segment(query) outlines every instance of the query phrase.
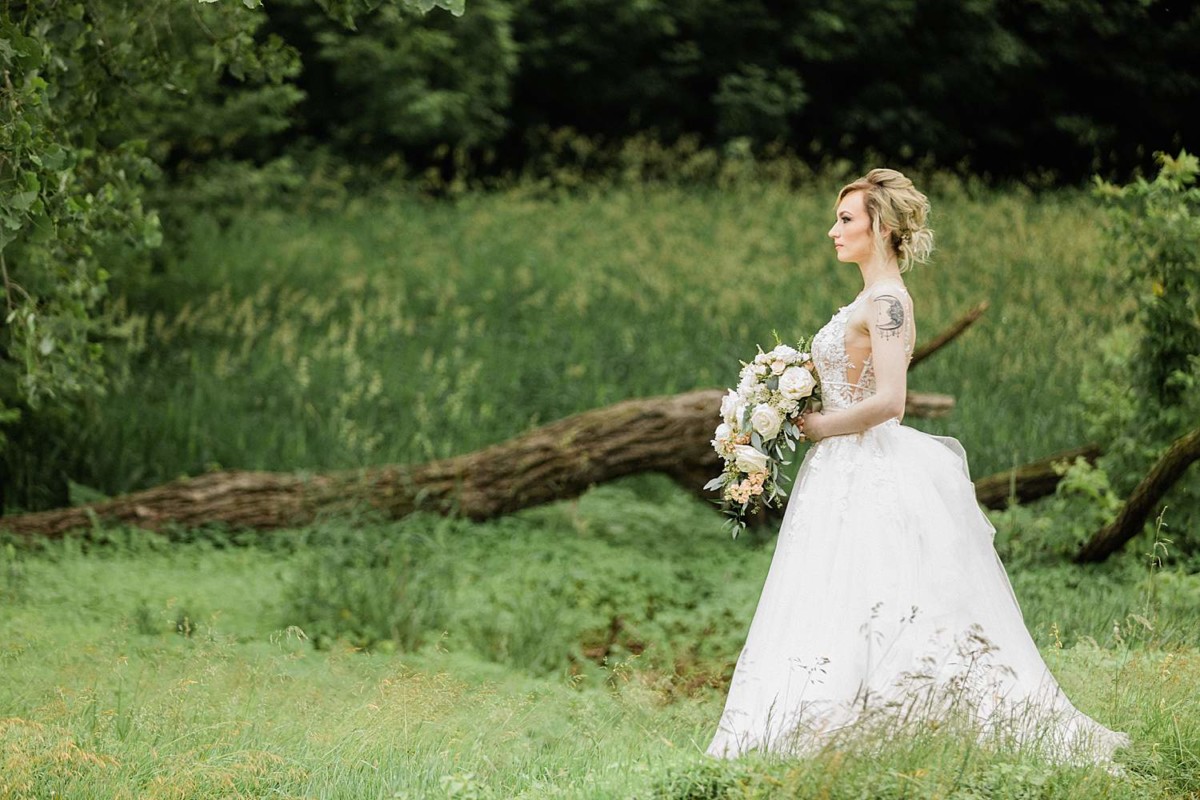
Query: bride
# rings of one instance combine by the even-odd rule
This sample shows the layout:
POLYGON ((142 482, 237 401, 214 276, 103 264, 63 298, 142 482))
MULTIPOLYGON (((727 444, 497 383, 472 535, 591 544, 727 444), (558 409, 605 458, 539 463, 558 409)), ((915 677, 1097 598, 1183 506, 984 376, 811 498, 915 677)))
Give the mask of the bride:
POLYGON ((1048 670, 1026 628, 1006 574, 993 548, 993 528, 977 503, 961 445, 952 438, 928 435, 901 424, 906 398, 906 373, 915 340, 913 305, 901 274, 931 254, 934 236, 926 226, 929 202, 902 173, 876 168, 840 190, 831 236, 839 261, 857 263, 865 288, 821 329, 812 342, 813 360, 821 378, 823 409, 798 420, 803 437, 814 443, 800 468, 783 519, 770 569, 735 671, 719 726, 707 753, 730 758, 756 748, 782 753, 812 752, 854 726, 957 715, 982 737, 998 736, 1062 761, 1107 762, 1129 737, 1110 730, 1075 709, 1048 670))

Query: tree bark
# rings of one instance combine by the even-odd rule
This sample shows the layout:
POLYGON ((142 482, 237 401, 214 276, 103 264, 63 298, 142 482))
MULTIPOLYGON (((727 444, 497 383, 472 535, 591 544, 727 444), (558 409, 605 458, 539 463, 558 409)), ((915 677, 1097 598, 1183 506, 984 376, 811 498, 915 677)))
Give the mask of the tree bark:
POLYGON ((975 481, 977 499, 981 505, 993 509, 1003 509, 1012 497, 1019 503, 1025 503, 1051 494, 1055 491, 1060 478, 1053 465, 1064 460, 1072 462, 1079 457, 1083 457, 1090 463, 1094 463, 1101 453, 1101 448, 1093 443, 1048 456, 1010 470, 999 472, 975 481))
MULTIPOLYGON (((419 465, 382 467, 315 475, 244 471, 222 471, 185 479, 93 505, 0 518, 0 527, 20 534, 54 536, 104 520, 159 530, 169 524, 188 526, 216 523, 236 528, 272 529, 307 524, 323 514, 345 512, 366 506, 396 519, 419 509, 486 519, 547 502, 576 496, 591 486, 634 473, 652 471, 663 472, 703 496, 702 485, 720 472, 721 464, 709 443, 718 419, 723 389, 709 389, 673 396, 638 399, 577 414, 481 451, 419 465)), ((914 393, 909 401, 913 413, 942 413, 953 404, 952 398, 914 393)))
POLYGON ((238 528, 270 529, 308 524, 321 514, 350 511, 365 505, 395 519, 417 510, 461 514, 474 519, 486 519, 545 502, 578 495, 591 485, 640 471, 679 473, 682 468, 712 465, 714 476, 719 469, 709 443, 718 415, 721 390, 704 390, 675 396, 632 400, 568 417, 511 440, 470 454, 418 465, 381 467, 308 476, 263 472, 223 471, 186 479, 90 506, 27 514, 0 519, 0 526, 17 533, 59 536, 70 529, 89 526, 95 518, 158 529, 168 524, 192 525, 219 523, 238 528))
POLYGON ((1178 480, 1193 462, 1200 460, 1200 427, 1176 439, 1130 495, 1118 516, 1112 523, 1097 531, 1075 556, 1076 563, 1101 562, 1117 551, 1141 531, 1161 499, 1178 480))

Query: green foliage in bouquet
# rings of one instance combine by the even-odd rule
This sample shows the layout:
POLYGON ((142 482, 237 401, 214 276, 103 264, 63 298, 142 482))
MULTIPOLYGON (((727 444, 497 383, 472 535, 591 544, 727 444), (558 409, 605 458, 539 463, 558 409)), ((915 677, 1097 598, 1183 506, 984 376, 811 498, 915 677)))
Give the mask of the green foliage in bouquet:
MULTIPOLYGON (((1109 259, 1120 281, 1110 289, 1126 291, 1129 306, 1126 324, 1100 342, 1099 357, 1089 364, 1083 375, 1081 397, 1093 435, 1106 452, 1096 468, 1107 474, 1100 481, 1086 465, 1073 467, 1063 490, 1110 485, 1121 496, 1127 495, 1171 442, 1200 423, 1200 185, 1200 159, 1184 150, 1177 157, 1157 153, 1160 170, 1152 180, 1140 179, 1121 187, 1096 179, 1095 191, 1109 205, 1109 259)), ((1166 516, 1175 527, 1193 527, 1200 518, 1193 509, 1200 508, 1200 483, 1193 469, 1172 491, 1173 511, 1166 516)), ((1104 502, 1112 514, 1120 504, 1104 502)), ((1198 540, 1188 550, 1200 548, 1198 540)))

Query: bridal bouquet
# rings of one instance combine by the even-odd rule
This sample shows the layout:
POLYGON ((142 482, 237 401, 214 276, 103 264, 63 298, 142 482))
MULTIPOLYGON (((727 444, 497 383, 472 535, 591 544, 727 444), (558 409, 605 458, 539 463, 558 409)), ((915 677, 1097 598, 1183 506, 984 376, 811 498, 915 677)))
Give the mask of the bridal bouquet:
POLYGON ((712 446, 725 462, 722 474, 705 484, 705 490, 720 490, 723 509, 730 518, 728 525, 734 538, 745 526, 745 517, 787 496, 779 469, 789 464, 785 453, 795 451, 801 430, 790 419, 819 406, 820 388, 810 356, 811 340, 803 340, 795 348, 781 343, 767 353, 760 349, 753 361, 743 364, 737 389, 730 389, 721 404, 722 422, 717 426, 712 446))

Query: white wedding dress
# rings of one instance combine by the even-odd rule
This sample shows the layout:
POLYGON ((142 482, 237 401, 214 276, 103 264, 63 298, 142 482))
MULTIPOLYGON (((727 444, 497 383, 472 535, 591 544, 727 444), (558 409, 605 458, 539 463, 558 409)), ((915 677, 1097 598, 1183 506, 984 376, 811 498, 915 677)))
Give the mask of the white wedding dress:
MULTIPOLYGON (((993 546, 994 529, 978 505, 961 445, 954 439, 925 434, 892 419, 858 434, 828 437, 812 446, 804 458, 785 512, 769 572, 735 671, 719 726, 707 753, 731 758, 756 748, 790 755, 811 752, 874 721, 895 733, 896 723, 954 715, 982 737, 997 736, 1022 746, 1037 746, 1051 759, 1081 763, 1104 762, 1129 740, 1076 710, 1049 672, 1023 622, 1021 611, 993 546)), ((845 408, 874 393, 874 376, 869 355, 857 383, 847 383, 846 323, 862 296, 836 313, 814 338, 813 351, 826 409, 845 408)), ((905 329, 907 353, 912 354, 912 320, 905 329)))

